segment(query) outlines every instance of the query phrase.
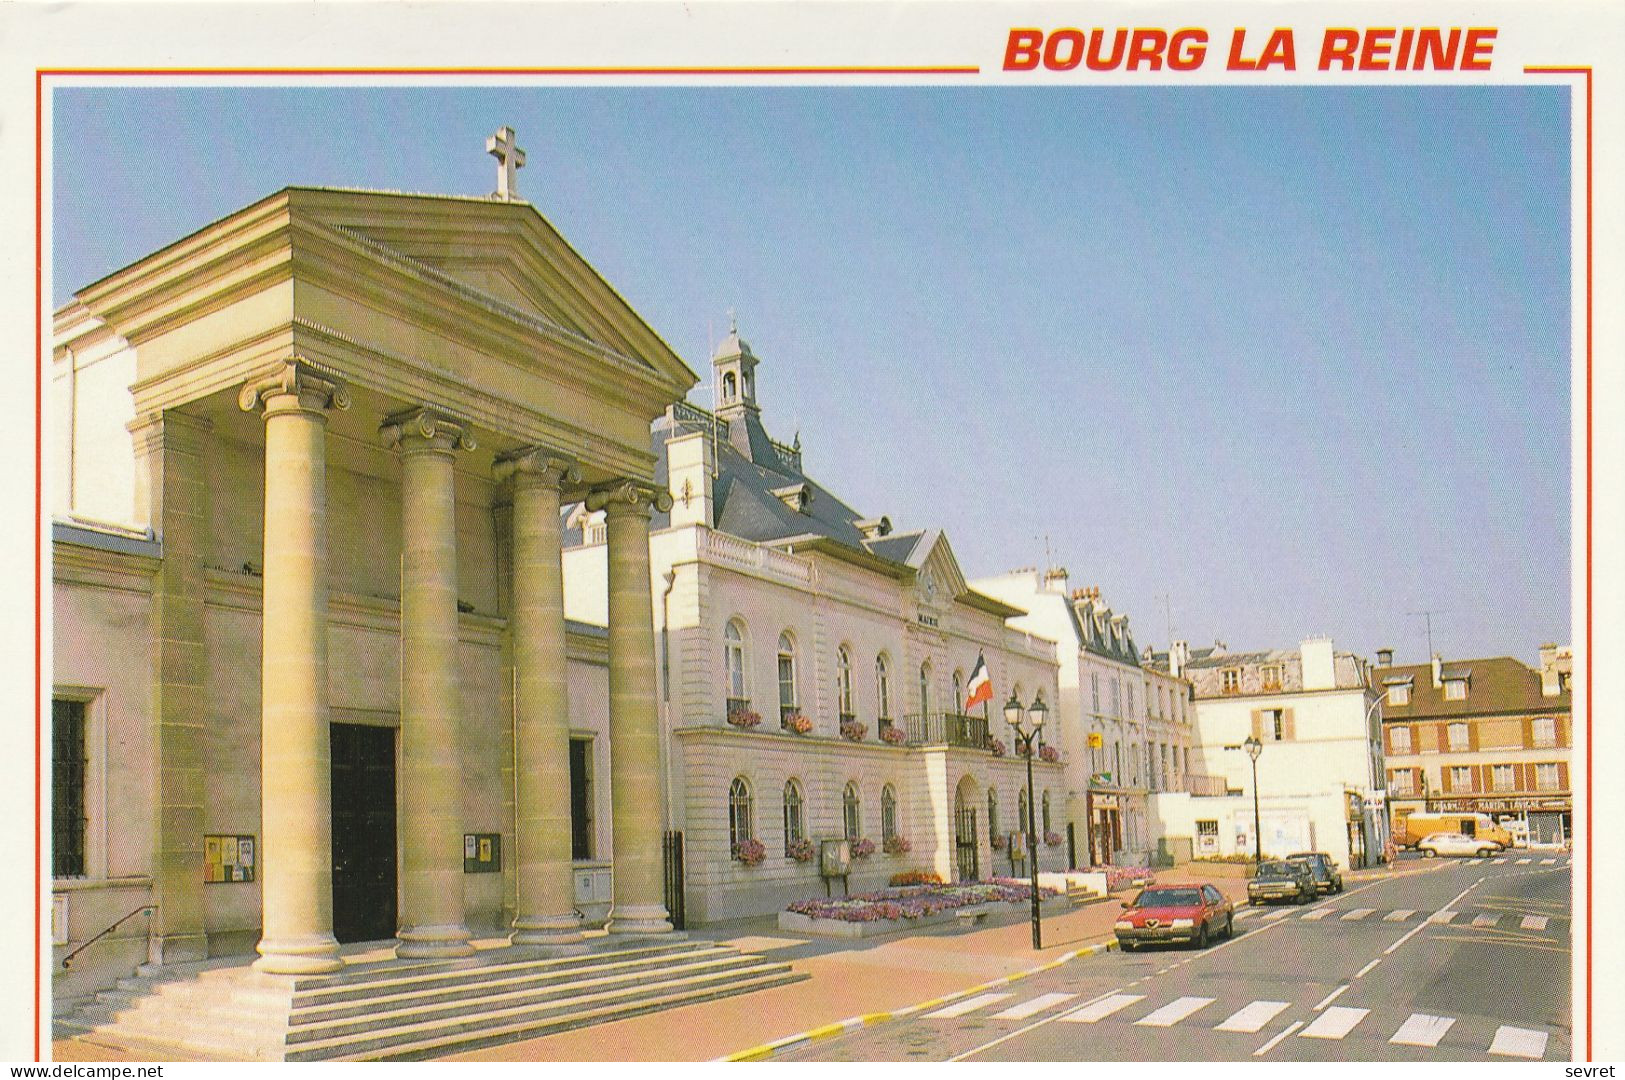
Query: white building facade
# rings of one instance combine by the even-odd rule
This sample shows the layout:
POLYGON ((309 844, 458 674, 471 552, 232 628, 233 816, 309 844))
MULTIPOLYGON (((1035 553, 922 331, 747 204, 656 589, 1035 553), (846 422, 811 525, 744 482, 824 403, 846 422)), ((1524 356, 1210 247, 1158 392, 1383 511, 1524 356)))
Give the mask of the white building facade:
MULTIPOLYGON (((941 531, 894 532, 886 518, 864 519, 804 474, 799 449, 768 438, 756 403, 755 356, 735 332, 723 341, 713 358, 719 402, 715 414, 681 403, 655 425, 654 447, 673 508, 655 519, 651 547, 666 793, 671 831, 682 834, 686 915, 693 924, 771 913, 791 901, 825 894, 819 853, 825 840, 846 839, 854 853, 845 887, 854 893, 886 885, 895 874, 922 870, 951 881, 1027 871, 1010 853, 1026 800, 1026 769, 1001 714, 1009 695, 1055 703, 1058 694, 1053 645, 1013 625, 1022 612, 968 586, 941 531), (965 686, 980 654, 994 681, 995 701, 964 716, 965 686)), ((597 517, 578 507, 567 522, 566 605, 571 619, 601 620, 603 549, 597 517)), ((1064 767, 1050 749, 1035 760, 1035 814, 1042 869, 1064 869, 1064 767)))
POLYGON ((1379 690, 1373 684, 1370 667, 1362 658, 1335 650, 1330 638, 1309 638, 1298 649, 1240 653, 1211 648, 1193 655, 1184 642, 1174 642, 1165 668, 1191 680, 1196 707, 1192 771, 1192 792, 1174 793, 1154 799, 1154 812, 1167 836, 1189 838, 1196 857, 1250 855, 1261 846, 1265 858, 1313 849, 1328 852, 1344 867, 1370 865, 1381 857, 1388 835, 1382 787, 1384 773, 1379 690), (1254 782, 1254 763, 1244 747, 1249 738, 1260 742, 1254 782))
POLYGON ((1157 850, 1159 838, 1147 799, 1152 794, 1183 789, 1192 746, 1190 683, 1173 674, 1141 664, 1126 615, 1113 612, 1102 600, 1099 589, 1069 590, 1066 571, 1025 569, 972 582, 974 588, 1028 611, 1011 624, 1057 642, 1061 701, 1058 741, 1067 756, 1069 851, 1075 866, 1145 864, 1157 850))

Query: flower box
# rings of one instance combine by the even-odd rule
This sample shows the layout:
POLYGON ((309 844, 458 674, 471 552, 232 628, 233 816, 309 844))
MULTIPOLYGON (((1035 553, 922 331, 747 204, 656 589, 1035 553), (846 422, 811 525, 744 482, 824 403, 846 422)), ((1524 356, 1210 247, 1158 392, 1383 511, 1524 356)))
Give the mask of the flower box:
POLYGON ((804 863, 812 860, 816 854, 816 847, 810 839, 801 839, 787 846, 786 855, 796 861, 804 863))
POLYGON ((901 746, 907 744, 907 737, 903 729, 893 726, 882 727, 879 737, 882 741, 888 744, 901 746))
POLYGON ((907 853, 912 850, 911 841, 901 836, 892 836, 884 841, 883 848, 886 853, 894 855, 907 853))
POLYGON ((1044 745, 1039 747, 1038 756, 1040 761, 1051 763, 1058 763, 1061 759, 1061 755, 1057 748, 1049 745, 1044 745))
POLYGON ((748 709, 732 711, 727 714, 727 721, 730 725, 743 729, 750 729, 759 726, 761 722, 761 715, 753 711, 748 709))
POLYGON ((851 856, 854 858, 864 858, 872 854, 876 849, 873 841, 867 838, 862 838, 852 845, 851 850, 851 856))
POLYGON ((737 860, 747 866, 756 866, 763 862, 766 856, 765 846, 758 840, 752 839, 741 842, 737 847, 736 854, 737 860))
POLYGON ((994 757, 1002 757, 1006 755, 1007 749, 1003 741, 997 738, 992 738, 988 744, 988 748, 994 757))
POLYGON ((867 725, 857 721, 850 721, 840 724, 840 733, 842 737, 850 741, 858 742, 863 740, 867 731, 867 725))
POLYGON ((1044 834, 1044 841, 1047 846, 1054 847, 1060 846, 1064 840, 1063 836, 1059 833, 1051 831, 1044 834))
POLYGON ((813 729, 813 722, 811 718, 802 713, 796 712, 784 716, 781 721, 783 729, 798 734, 808 734, 813 729))

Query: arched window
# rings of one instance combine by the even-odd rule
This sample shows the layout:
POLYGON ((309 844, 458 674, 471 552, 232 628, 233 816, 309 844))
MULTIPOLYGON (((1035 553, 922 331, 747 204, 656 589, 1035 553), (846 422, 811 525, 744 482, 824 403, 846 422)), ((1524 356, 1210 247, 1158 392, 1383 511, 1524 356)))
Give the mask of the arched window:
POLYGON ((730 372, 724 375, 723 384, 723 398, 725 402, 731 402, 737 395, 737 379, 734 373, 730 372))
POLYGON ((889 784, 883 786, 881 797, 882 831, 883 842, 889 841, 897 836, 896 799, 893 787, 889 784))
POLYGON ((921 665, 919 672, 919 692, 920 710, 923 717, 930 712, 930 689, 931 670, 929 662, 921 665))
POLYGON ((783 800, 783 811, 785 842, 785 855, 789 857, 791 846, 805 839, 805 823, 804 800, 800 786, 796 779, 791 779, 784 785, 783 800))
POLYGON ((724 654, 725 688, 730 713, 749 707, 746 675, 745 636, 743 624, 735 618, 726 624, 724 632, 724 654))
POLYGON ((853 704, 852 669, 850 651, 844 646, 840 646, 837 655, 837 696, 838 710, 843 718, 856 716, 853 704))
POLYGON ((731 858, 739 859, 740 846, 745 842, 754 838, 753 823, 752 800, 748 784, 742 777, 735 777, 730 786, 728 807, 729 817, 729 830, 731 858))
POLYGON ((957 670, 952 675, 953 697, 951 708, 954 713, 961 713, 965 710, 964 701, 963 677, 961 671, 957 670))
POLYGON ((987 798, 987 815, 988 829, 990 838, 999 836, 998 805, 998 797, 995 789, 989 788, 987 798))
POLYGON ((876 658, 876 678, 878 717, 882 719, 888 719, 892 716, 890 708, 891 701, 889 663, 886 656, 883 652, 876 658))
POLYGON ((1042 793, 1041 807, 1042 823, 1042 830, 1046 834, 1052 831, 1051 803, 1050 794, 1047 790, 1042 793))
POLYGON ((778 642, 777 664, 781 717, 781 726, 789 715, 797 711, 796 672, 796 661, 794 640, 787 631, 780 635, 778 642))
POLYGON ((858 789, 855 782, 849 782, 845 788, 843 799, 843 820, 845 837, 854 844, 860 839, 861 827, 861 807, 858 789))
POLYGON ((1025 833, 1028 828, 1028 798, 1026 789, 1022 788, 1018 794, 1018 831, 1025 833))

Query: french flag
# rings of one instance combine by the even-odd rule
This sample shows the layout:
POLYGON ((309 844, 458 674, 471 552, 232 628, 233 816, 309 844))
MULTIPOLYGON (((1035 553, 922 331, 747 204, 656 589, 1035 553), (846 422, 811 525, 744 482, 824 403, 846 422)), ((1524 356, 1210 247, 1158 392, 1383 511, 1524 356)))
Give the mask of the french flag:
POLYGON ((976 704, 990 701, 994 695, 989 673, 983 655, 979 653, 978 658, 967 685, 967 695, 964 705, 965 710, 969 710, 976 704))

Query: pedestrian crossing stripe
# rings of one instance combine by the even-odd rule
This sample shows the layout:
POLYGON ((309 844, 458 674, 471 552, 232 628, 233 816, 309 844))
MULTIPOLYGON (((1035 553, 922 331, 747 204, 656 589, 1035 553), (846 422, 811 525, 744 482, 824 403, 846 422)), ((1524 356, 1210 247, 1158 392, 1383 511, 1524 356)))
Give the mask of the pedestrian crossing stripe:
POLYGON ((1076 993, 1047 993, 1006 1009, 993 1015, 992 1019, 1023 1019, 1077 997, 1076 993))
POLYGON ((1320 908, 1304 914, 1301 918, 1306 921, 1315 921, 1324 918, 1332 913, 1332 909, 1328 908, 1320 908))
POLYGON ((1209 997, 1186 996, 1179 998, 1134 1022, 1138 1026, 1171 1027, 1209 1005, 1217 999, 1209 997))
POLYGON ((1281 1012, 1290 1006, 1290 1002, 1259 1000, 1250 1003, 1227 1018, 1214 1028, 1219 1031, 1255 1033, 1281 1012))
POLYGON ((1389 913, 1384 917, 1384 921, 1403 921, 1409 918, 1416 913, 1414 909, 1399 909, 1389 913))
POLYGON ((1342 1039, 1369 1014, 1369 1009, 1337 1006, 1331 1006, 1298 1034, 1301 1037, 1328 1039, 1342 1039))
POLYGON ((1285 909, 1271 912, 1264 916, 1264 921, 1268 922, 1272 922, 1280 920, 1286 917, 1290 912, 1285 909))
POLYGON ((1529 915, 1522 918, 1520 924, 1521 929, 1541 931, 1546 929, 1548 924, 1548 917, 1544 916, 1529 915))
POLYGON ((1538 1059, 1543 1058, 1548 1037, 1547 1032, 1502 1025, 1497 1030, 1488 1052, 1494 1055, 1538 1059))
POLYGON ((1461 912, 1453 911, 1440 911, 1432 914, 1427 921, 1436 924, 1449 924, 1461 912))
POLYGON ((1013 993, 984 993, 955 1003, 926 1015, 925 1019, 956 1018, 981 1008, 1013 997, 1013 993))
POLYGON ((1059 1021, 1077 1023, 1095 1023, 1144 999, 1146 995, 1140 994, 1115 994, 1091 1003, 1060 1017, 1059 1021))
POLYGON ((1359 921, 1374 913, 1375 909, 1367 908, 1359 908, 1350 911, 1340 917, 1342 921, 1359 921))
POLYGON ((1471 925, 1475 927, 1488 927, 1495 926, 1499 921, 1499 916, 1491 914, 1482 914, 1474 917, 1471 921, 1471 925))
POLYGON ((1529 858, 1522 858, 1517 860, 1517 865, 1528 865, 1533 861, 1529 858))
POLYGON ((1497 858, 1493 860, 1493 865, 1502 865, 1508 862, 1508 859, 1503 857, 1504 858, 1497 858))
POLYGON ((1547 859, 1543 859, 1540 861, 1540 865, 1555 865, 1557 861, 1555 858, 1549 858, 1547 859))
POLYGON ((1410 1016, 1388 1041, 1393 1044, 1429 1047, 1436 1047, 1444 1035, 1455 1022, 1455 1018, 1416 1013, 1410 1016))
POLYGON ((1256 916, 1262 914, 1261 908, 1248 907, 1234 914, 1234 921, 1240 922, 1256 916))

